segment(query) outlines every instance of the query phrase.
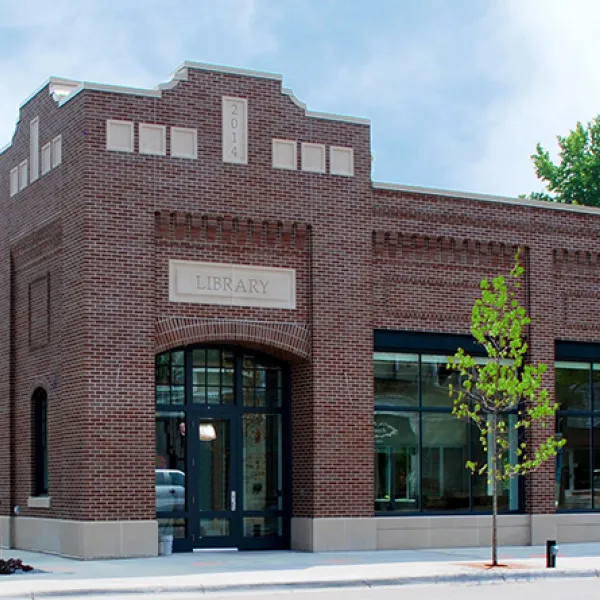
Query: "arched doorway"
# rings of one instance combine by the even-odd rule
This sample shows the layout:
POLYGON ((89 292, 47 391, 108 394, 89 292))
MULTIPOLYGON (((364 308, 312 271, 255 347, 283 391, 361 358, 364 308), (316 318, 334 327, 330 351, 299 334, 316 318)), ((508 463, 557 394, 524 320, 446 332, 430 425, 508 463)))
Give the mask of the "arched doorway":
POLYGON ((238 347, 216 346, 192 346, 164 352, 156 357, 156 504, 159 533, 174 535, 174 550, 184 551, 196 548, 235 547, 242 549, 277 549, 289 547, 289 534, 291 487, 289 416, 289 371, 286 365, 268 356, 238 347))

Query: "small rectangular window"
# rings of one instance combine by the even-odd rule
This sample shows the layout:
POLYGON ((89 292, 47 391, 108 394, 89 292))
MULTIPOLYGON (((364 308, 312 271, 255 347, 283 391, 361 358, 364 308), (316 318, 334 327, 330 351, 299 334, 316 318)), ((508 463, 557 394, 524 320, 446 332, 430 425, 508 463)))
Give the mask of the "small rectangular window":
POLYGON ((10 174, 10 195, 11 197, 17 194, 19 190, 19 170, 18 166, 11 169, 10 174))
POLYGON ((41 169, 42 175, 43 175, 49 172, 51 168, 51 142, 49 142, 42 147, 42 158, 41 165, 42 165, 41 169))
POLYGON ((62 137, 63 136, 59 135, 52 140, 52 168, 58 167, 62 162, 62 137))
POLYGON ((108 151, 134 152, 134 123, 129 121, 107 120, 106 123, 106 147, 108 151))
POLYGON ((18 176, 19 190, 23 190, 28 184, 28 160, 26 159, 19 164, 18 176))
POLYGON ((138 124, 139 152, 142 154, 157 155, 162 156, 166 155, 166 126, 162 125, 143 123, 138 124))
POLYGON ((30 183, 32 183, 38 179, 39 175, 39 117, 35 117, 30 123, 30 154, 29 158, 30 168, 30 183))

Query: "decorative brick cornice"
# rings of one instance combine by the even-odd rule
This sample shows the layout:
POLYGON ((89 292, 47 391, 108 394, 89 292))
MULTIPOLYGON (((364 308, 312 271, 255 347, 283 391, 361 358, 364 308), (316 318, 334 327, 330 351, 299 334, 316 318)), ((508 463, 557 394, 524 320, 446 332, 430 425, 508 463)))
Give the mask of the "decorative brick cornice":
POLYGON ((156 235, 158 239, 162 239, 243 246, 253 246, 284 249, 308 250, 310 239, 310 226, 303 223, 298 223, 275 221, 259 221, 229 216, 201 215, 182 212, 159 211, 155 213, 156 223, 156 235))
POLYGON ((12 244, 11 253, 15 269, 19 270, 60 250, 62 242, 62 230, 60 221, 54 221, 34 231, 13 241, 12 244))
POLYGON ((281 322, 276 323, 253 320, 182 317, 162 317, 157 320, 156 331, 156 353, 176 347, 200 343, 218 342, 243 344, 264 349, 267 352, 271 350, 291 361, 308 360, 311 353, 311 339, 309 325, 281 322))
POLYGON ((600 276, 600 253, 577 249, 578 250, 570 249, 560 248, 554 250, 554 264, 556 269, 567 274, 575 274, 580 275, 582 274, 600 276))
POLYGON ((504 268, 512 266, 518 247, 499 243, 466 239, 412 235, 386 231, 373 231, 373 252, 375 256, 384 257, 405 261, 424 262, 431 264, 453 264, 467 266, 472 265, 490 267, 494 268, 499 267, 504 268))

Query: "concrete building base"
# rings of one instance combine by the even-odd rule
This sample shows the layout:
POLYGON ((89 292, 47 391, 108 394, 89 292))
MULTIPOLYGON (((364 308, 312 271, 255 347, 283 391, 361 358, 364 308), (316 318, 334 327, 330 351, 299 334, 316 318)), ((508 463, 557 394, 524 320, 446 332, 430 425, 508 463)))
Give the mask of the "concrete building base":
MULTIPOLYGON (((82 559, 148 557, 158 555, 158 526, 156 521, 80 521, 25 517, 13 517, 11 548, 57 554, 67 557, 82 559)), ((10 517, 3 518, 10 522, 10 517)))
MULTIPOLYGON (((408 517, 374 518, 378 550, 465 547, 478 547, 490 545, 492 520, 491 516, 438 516, 434 517, 408 517)), ((498 536, 500 545, 529 545, 531 537, 530 515, 503 515, 498 518, 498 536)))
POLYGON ((531 516, 532 539, 531 544, 544 544, 548 539, 556 540, 560 543, 575 543, 596 542, 600 541, 600 513, 574 513, 572 514, 536 515, 531 516))
POLYGON ((369 518, 292 518, 291 527, 291 546, 292 550, 315 552, 346 550, 376 550, 376 531, 374 525, 375 519, 369 518))
MULTIPOLYGON (((291 525, 291 546, 293 550, 312 552, 411 549, 423 549, 489 546, 491 541, 491 516, 423 516, 419 517, 333 518, 293 518, 291 525)), ((120 558, 156 556, 158 552, 158 527, 156 521, 79 521, 42 518, 0 516, 0 547, 43 552, 81 559, 120 558)), ((547 515, 500 515, 499 520, 499 542, 501 546, 517 546, 540 545, 550 538, 562 543, 600 542, 600 513, 578 513, 547 515)))
POLYGON ((11 541, 10 528, 11 518, 7 516, 0 516, 0 548, 11 548, 11 541))
MULTIPOLYGON (((468 547, 483 547, 491 545, 491 516, 421 516, 411 517, 339 518, 293 518, 291 526, 292 539, 291 544, 293 550, 313 552, 367 550, 424 549, 468 547)), ((499 515, 499 545, 504 546, 523 546, 544 544, 546 540, 553 539, 561 543, 600 542, 600 514, 588 513, 582 514, 528 515, 499 515)))

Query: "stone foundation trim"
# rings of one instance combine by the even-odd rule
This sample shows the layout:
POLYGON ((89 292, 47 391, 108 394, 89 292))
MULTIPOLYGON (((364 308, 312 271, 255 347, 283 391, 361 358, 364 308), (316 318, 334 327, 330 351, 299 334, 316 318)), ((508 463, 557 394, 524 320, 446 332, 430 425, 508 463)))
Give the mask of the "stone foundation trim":
POLYGON ((4 519, 12 523, 13 540, 11 546, 17 549, 35 551, 81 559, 149 557, 158 555, 158 521, 80 521, 18 516, 20 517, 0 517, 0 528, 4 519))
POLYGON ((374 519, 368 518, 325 518, 317 519, 296 517, 291 519, 291 546, 292 550, 312 552, 341 551, 376 550, 375 526, 374 519))
POLYGON ((0 549, 9 549, 11 546, 11 540, 10 531, 11 517, 5 516, 0 516, 0 549))
MULTIPOLYGON (((474 547, 486 547, 491 545, 491 516, 436 516, 349 518, 291 518, 291 546, 293 550, 313 552, 336 551, 415 549, 474 547)), ((499 546, 516 546, 543 545, 549 538, 564 543, 600 542, 600 513, 590 513, 560 514, 550 515, 499 515, 499 546)))
POLYGON ((546 540, 556 540, 560 543, 583 543, 600 541, 600 513, 559 513, 551 515, 531 515, 531 544, 545 544, 546 540))
POLYGON ((28 508, 36 508, 49 509, 51 506, 51 497, 47 496, 32 496, 28 498, 27 504, 28 508))
MULTIPOLYGON (((491 516, 474 516, 377 517, 373 519, 376 530, 377 550, 470 547, 483 547, 491 545, 491 516)), ((511 545, 518 546, 529 545, 531 537, 530 515, 500 515, 498 521, 499 545, 504 546, 511 545)))

